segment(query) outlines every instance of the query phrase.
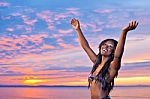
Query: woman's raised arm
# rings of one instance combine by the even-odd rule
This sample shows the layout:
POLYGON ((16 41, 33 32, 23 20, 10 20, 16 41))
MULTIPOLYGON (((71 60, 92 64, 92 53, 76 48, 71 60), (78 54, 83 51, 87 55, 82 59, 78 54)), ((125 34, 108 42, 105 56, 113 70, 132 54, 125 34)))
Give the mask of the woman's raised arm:
POLYGON ((135 21, 133 21, 129 23, 129 25, 124 28, 123 29, 118 42, 114 55, 114 58, 121 59, 124 51, 124 47, 127 33, 128 31, 133 30, 137 27, 138 23, 135 21))
POLYGON ((85 51, 89 57, 92 62, 95 63, 96 61, 97 55, 95 53, 90 47, 87 40, 86 39, 83 34, 81 30, 79 21, 76 19, 72 19, 71 22, 72 27, 76 30, 79 40, 80 43, 82 47, 85 51))
POLYGON ((111 68, 110 75, 110 80, 113 79, 113 78, 116 74, 120 68, 122 55, 123 55, 125 42, 126 40, 126 36, 128 31, 133 30, 137 27, 138 23, 139 22, 133 21, 129 23, 129 25, 124 28, 123 29, 121 35, 120 35, 118 43, 114 53, 114 58, 112 62, 111 61, 111 66, 110 70, 111 68))

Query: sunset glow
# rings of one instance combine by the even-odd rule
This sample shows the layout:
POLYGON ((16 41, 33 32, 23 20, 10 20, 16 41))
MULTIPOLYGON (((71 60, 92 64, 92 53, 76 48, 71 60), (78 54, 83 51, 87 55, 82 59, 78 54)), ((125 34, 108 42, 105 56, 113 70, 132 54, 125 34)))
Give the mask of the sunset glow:
POLYGON ((55 85, 88 86, 87 78, 93 66, 93 64, 90 60, 88 56, 84 51, 79 43, 78 37, 75 30, 71 27, 70 21, 73 17, 79 19, 83 33, 94 52, 97 54, 99 53, 98 46, 101 41, 105 39, 110 38, 118 40, 121 31, 123 27, 127 25, 131 20, 136 20, 140 23, 137 28, 131 32, 128 33, 123 56, 121 66, 118 77, 115 80, 115 85, 150 85, 150 41, 150 17, 150 2, 145 0, 138 0, 135 4, 135 0, 125 1, 127 3, 121 2, 118 0, 110 1, 104 0, 98 1, 100 0, 93 1, 87 0, 85 6, 85 1, 80 1, 74 0, 70 1, 66 0, 57 0, 53 1, 49 0, 41 1, 43 0, 30 0, 26 1, 6 0, 2 0, 0 3, 0 85, 29 85, 34 86, 43 85, 47 85, 51 86, 55 85))
POLYGON ((44 82, 47 82, 47 80, 43 80, 35 79, 27 79, 29 80, 25 80, 23 83, 27 85, 39 85, 44 82))

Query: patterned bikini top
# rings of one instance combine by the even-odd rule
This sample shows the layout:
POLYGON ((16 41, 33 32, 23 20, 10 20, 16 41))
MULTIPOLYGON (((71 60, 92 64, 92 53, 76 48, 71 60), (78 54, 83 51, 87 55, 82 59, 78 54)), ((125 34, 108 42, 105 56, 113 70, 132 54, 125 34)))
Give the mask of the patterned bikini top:
MULTIPOLYGON (((108 90, 109 93, 113 88, 114 84, 114 79, 112 79, 112 81, 108 83, 109 77, 109 70, 110 64, 112 60, 110 60, 112 59, 108 60, 99 72, 96 76, 92 74, 94 73, 92 72, 93 70, 91 72, 88 77, 88 83, 89 81, 88 89, 90 87, 93 80, 95 80, 97 83, 97 81, 101 83, 102 90, 108 90)), ((94 66, 96 66, 95 71, 96 69, 100 63, 101 62, 97 62, 94 66)), ((116 73, 115 77, 117 77, 118 73, 116 73)))
POLYGON ((88 79, 88 83, 89 81, 88 89, 91 85, 91 83, 94 79, 97 83, 97 81, 100 82, 103 90, 111 90, 112 88, 112 86, 110 86, 114 83, 108 83, 108 76, 102 77, 102 75, 100 74, 96 76, 93 76, 93 74, 89 74, 88 79))

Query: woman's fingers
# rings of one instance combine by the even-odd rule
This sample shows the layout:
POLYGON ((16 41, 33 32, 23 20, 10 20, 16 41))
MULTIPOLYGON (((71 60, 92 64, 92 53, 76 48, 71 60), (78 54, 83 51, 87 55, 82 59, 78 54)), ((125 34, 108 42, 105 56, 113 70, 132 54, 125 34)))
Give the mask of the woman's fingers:
POLYGON ((72 25, 74 29, 76 29, 80 28, 80 24, 78 20, 74 18, 72 19, 71 20, 71 25, 72 25))
POLYGON ((74 18, 71 20, 71 24, 74 25, 77 20, 74 18))
POLYGON ((129 23, 129 30, 132 30, 136 28, 138 24, 138 22, 137 21, 133 21, 129 23))
POLYGON ((71 23, 72 25, 75 21, 73 18, 71 21, 71 23))
POLYGON ((123 29, 123 30, 128 31, 133 30, 138 26, 138 22, 136 21, 133 21, 129 22, 128 26, 123 29))

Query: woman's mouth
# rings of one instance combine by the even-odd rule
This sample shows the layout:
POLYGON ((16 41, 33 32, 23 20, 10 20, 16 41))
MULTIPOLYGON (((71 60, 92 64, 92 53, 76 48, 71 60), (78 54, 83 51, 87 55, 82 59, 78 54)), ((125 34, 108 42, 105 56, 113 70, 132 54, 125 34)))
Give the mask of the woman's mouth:
POLYGON ((107 52, 107 49, 103 48, 105 49, 101 49, 105 52, 107 52))

